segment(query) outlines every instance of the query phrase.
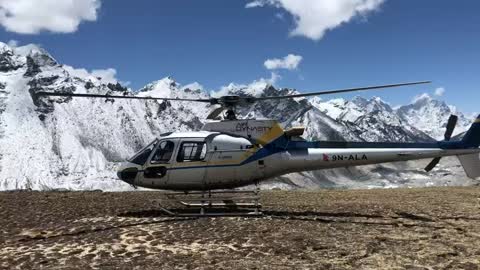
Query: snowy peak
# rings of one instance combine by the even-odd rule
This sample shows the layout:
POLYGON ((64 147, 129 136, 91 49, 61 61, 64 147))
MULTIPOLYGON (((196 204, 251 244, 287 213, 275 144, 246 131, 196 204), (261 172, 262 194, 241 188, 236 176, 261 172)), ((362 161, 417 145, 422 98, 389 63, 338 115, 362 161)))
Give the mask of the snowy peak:
POLYGON ((14 50, 6 44, 4 43, 0 43, 0 72, 5 72, 14 71, 20 68, 23 64, 19 56, 15 54, 14 50))
POLYGON ((362 108, 367 112, 382 111, 386 111, 390 113, 393 111, 389 104, 383 101, 381 98, 377 97, 372 98, 368 100, 359 96, 357 96, 351 101, 360 108, 362 108))
POLYGON ((334 99, 323 102, 319 100, 310 100, 313 106, 325 113, 334 119, 353 123, 357 121, 361 117, 368 114, 380 111, 384 111, 390 113, 394 110, 389 105, 379 98, 375 97, 369 100, 358 96, 350 101, 341 98, 337 99, 334 99))
POLYGON ((36 46, 26 46, 22 47, 19 47, 15 49, 16 54, 24 55, 28 58, 27 59, 31 58, 34 63, 39 66, 53 66, 57 65, 57 61, 48 53, 44 50, 36 46))
POLYGON ((430 137, 404 121, 399 117, 389 104, 377 97, 368 100, 358 96, 350 101, 343 99, 335 99, 324 102, 316 101, 311 104, 332 118, 341 122, 348 127, 349 131, 365 141, 397 141, 401 142, 418 141, 431 141, 430 137))
POLYGON ((446 112, 447 113, 451 113, 450 108, 445 102, 434 99, 429 95, 427 94, 422 94, 414 99, 412 103, 408 105, 403 106, 398 110, 401 111, 409 110, 413 109, 416 110, 420 110, 428 108, 435 108, 440 111, 446 112))
POLYGON ((138 96, 148 97, 146 96, 148 96, 164 98, 168 98, 172 97, 172 91, 174 91, 177 86, 177 83, 170 77, 166 77, 162 79, 151 83, 146 85, 146 86, 139 90, 138 96))
POLYGON ((182 86, 182 90, 199 91, 197 90, 203 91, 204 89, 204 87, 200 84, 198 82, 195 82, 182 86))
POLYGON ((215 92, 212 93, 212 96, 218 97, 228 95, 238 95, 251 96, 258 97, 264 95, 265 91, 270 88, 273 88, 273 86, 267 83, 261 82, 255 82, 253 83, 248 85, 242 84, 231 83, 226 86, 223 86, 219 91, 215 92))
POLYGON ((454 114, 460 117, 456 128, 454 134, 458 134, 466 131, 471 124, 471 121, 460 112, 458 112, 456 108, 452 106, 448 106, 445 102, 434 99, 428 95, 424 94, 415 99, 411 104, 398 108, 397 112, 400 117, 411 125, 413 125, 430 136, 438 140, 443 139, 449 117, 454 114))
POLYGON ((348 109, 347 107, 348 101, 344 99, 338 98, 340 99, 332 99, 327 101, 323 101, 323 100, 317 97, 315 97, 309 100, 312 105, 313 106, 322 112, 326 114, 332 118, 332 119, 339 120, 343 119, 344 114, 348 109))
POLYGON ((150 97, 173 98, 187 98, 208 99, 210 96, 203 88, 200 84, 196 83, 189 84, 183 87, 178 83, 171 77, 166 77, 146 85, 138 91, 137 96, 145 97, 152 96, 150 97))

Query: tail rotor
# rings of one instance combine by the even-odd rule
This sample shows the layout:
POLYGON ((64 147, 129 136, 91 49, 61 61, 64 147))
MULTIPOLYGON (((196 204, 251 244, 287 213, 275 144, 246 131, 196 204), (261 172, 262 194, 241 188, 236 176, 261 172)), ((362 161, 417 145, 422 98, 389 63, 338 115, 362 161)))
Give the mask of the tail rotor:
MULTIPOLYGON (((458 116, 455 115, 451 115, 448 121, 445 134, 444 137, 445 141, 450 141, 458 121, 458 116)), ((429 172, 433 170, 438 164, 441 160, 441 157, 436 157, 438 158, 435 158, 426 166, 425 171, 429 172)))

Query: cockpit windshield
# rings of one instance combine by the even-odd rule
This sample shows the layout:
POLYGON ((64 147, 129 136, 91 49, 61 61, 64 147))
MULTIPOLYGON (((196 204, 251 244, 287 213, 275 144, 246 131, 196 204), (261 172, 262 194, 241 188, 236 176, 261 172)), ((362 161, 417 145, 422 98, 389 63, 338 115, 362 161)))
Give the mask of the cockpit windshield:
POLYGON ((131 158, 128 161, 132 163, 140 165, 144 165, 148 159, 148 158, 152 152, 158 142, 158 141, 156 138, 155 140, 138 152, 131 158))
POLYGON ((156 151, 151 160, 151 164, 158 163, 168 163, 172 157, 175 145, 174 142, 170 141, 161 141, 156 151))

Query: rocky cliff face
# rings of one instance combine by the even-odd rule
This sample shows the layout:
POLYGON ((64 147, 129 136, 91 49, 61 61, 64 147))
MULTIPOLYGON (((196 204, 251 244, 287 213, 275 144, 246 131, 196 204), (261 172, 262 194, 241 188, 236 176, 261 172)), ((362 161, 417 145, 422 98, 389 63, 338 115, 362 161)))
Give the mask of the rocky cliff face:
MULTIPOLYGON (((183 87, 171 78, 165 78, 147 85, 138 91, 132 91, 115 82, 107 81, 103 78, 77 72, 73 68, 60 64, 44 50, 34 45, 14 48, 0 42, 0 190, 25 188, 40 189, 62 188, 123 190, 131 187, 115 179, 115 166, 162 133, 177 130, 183 131, 200 129, 210 110, 210 105, 182 102, 127 100, 77 99, 61 97, 39 97, 34 94, 40 91, 110 94, 189 98, 208 98, 209 94, 193 84, 188 87, 183 87)), ((242 117, 272 118, 277 119, 285 126, 302 125, 307 127, 306 138, 319 140, 392 141, 432 141, 432 134, 414 124, 414 109, 429 113, 431 109, 419 109, 415 106, 396 111, 379 99, 368 100, 357 98, 351 101, 339 100, 326 101, 299 99, 262 102, 240 110, 242 117)), ((309 172, 290 175, 267 182, 265 186, 286 188, 299 187, 355 187, 417 185, 428 185, 432 179, 420 170, 412 169, 405 163, 391 165, 309 172)), ((283 95, 295 92, 291 89, 277 89, 264 82, 248 86, 231 85, 226 91, 242 95, 283 95)), ((459 178, 454 171, 439 171, 435 173, 445 175, 438 183, 452 183, 450 179, 461 179, 455 184, 468 184, 463 176, 459 178)), ((445 124, 439 119, 438 126, 445 124)))

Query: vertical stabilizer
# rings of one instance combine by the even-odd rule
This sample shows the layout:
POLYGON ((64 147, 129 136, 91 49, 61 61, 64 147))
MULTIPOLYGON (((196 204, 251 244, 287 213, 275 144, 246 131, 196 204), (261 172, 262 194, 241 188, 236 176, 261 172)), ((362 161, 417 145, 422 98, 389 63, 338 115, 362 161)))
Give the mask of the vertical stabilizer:
POLYGON ((470 128, 464 137, 462 141, 467 147, 479 147, 480 145, 480 115, 479 115, 470 128))

